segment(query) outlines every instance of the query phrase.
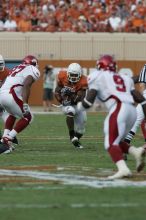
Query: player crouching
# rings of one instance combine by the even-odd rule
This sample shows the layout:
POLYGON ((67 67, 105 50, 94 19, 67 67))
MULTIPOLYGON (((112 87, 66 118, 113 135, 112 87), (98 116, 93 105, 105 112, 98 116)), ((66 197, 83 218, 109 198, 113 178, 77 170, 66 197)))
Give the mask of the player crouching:
POLYGON ((61 71, 58 73, 57 82, 57 86, 55 90, 55 96, 58 102, 62 104, 62 110, 63 112, 66 116, 66 122, 69 132, 70 140, 75 147, 80 149, 83 148, 79 140, 83 135, 85 131, 85 126, 87 118, 86 113, 86 111, 82 111, 78 112, 77 109, 77 104, 80 100, 81 102, 85 96, 86 91, 87 87, 87 78, 83 74, 81 66, 77 63, 71 63, 68 67, 67 71, 61 71))

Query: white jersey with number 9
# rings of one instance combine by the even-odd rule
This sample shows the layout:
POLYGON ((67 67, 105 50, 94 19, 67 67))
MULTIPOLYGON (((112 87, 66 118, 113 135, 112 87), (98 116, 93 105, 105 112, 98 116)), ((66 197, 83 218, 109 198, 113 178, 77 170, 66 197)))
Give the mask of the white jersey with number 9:
POLYGON ((132 79, 128 76, 122 75, 124 76, 121 76, 110 71, 103 71, 99 70, 101 71, 96 71, 89 75, 88 79, 88 83, 89 89, 94 89, 98 91, 98 97, 101 101, 105 102, 105 105, 109 108, 118 100, 125 103, 134 103, 133 96, 132 98, 131 91, 136 88, 134 88, 134 84, 132 79))

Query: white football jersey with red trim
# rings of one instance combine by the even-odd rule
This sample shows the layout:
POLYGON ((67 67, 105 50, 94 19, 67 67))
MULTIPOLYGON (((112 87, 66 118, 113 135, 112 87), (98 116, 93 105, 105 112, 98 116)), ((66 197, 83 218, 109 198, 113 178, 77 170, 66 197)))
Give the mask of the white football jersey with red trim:
POLYGON ((4 90, 8 90, 11 91, 11 89, 14 89, 16 94, 19 96, 21 96, 22 92, 22 88, 24 84, 25 80, 28 76, 33 76, 31 77, 35 80, 38 80, 40 76, 40 73, 38 69, 34 66, 30 65, 21 64, 15 67, 11 70, 9 75, 6 79, 6 80, 0 89, 2 93, 4 90))
POLYGON ((98 90, 96 91, 98 92, 97 96, 103 103, 104 101, 106 105, 109 109, 116 101, 120 100, 119 101, 127 103, 134 103, 133 96, 131 95, 131 91, 135 89, 134 86, 133 80, 128 76, 125 75, 121 76, 118 74, 113 73, 115 72, 105 71, 100 71, 96 70, 95 72, 91 73, 88 77, 88 84, 89 90, 92 89, 98 90))

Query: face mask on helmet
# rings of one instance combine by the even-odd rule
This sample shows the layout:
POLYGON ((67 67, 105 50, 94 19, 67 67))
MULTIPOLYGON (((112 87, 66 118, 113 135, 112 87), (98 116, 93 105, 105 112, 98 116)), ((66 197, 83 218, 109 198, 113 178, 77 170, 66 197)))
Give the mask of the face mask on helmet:
POLYGON ((111 71, 116 72, 117 68, 117 66, 116 62, 112 56, 108 55, 106 55, 102 56, 97 62, 96 65, 98 70, 107 70, 111 71))
POLYGON ((0 57, 0 71, 3 71, 5 67, 5 62, 1 54, 0 57))
POLYGON ((31 55, 26 56, 23 60, 22 63, 28 65, 32 65, 38 68, 38 61, 36 57, 31 55))
POLYGON ((77 63, 73 63, 71 64, 70 64, 67 70, 67 73, 68 79, 71 83, 75 83, 79 81, 81 77, 82 73, 82 69, 80 65, 77 63))

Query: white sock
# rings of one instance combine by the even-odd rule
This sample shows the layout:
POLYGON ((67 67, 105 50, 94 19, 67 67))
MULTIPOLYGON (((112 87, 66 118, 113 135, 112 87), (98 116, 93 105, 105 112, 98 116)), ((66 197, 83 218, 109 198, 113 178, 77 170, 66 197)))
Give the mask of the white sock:
POLYGON ((10 132, 10 130, 8 129, 4 129, 4 131, 3 136, 7 136, 10 132))
POLYGON ((129 169, 127 166, 126 162, 123 160, 121 160, 117 162, 116 165, 119 171, 120 170, 127 169, 125 170, 129 169))
POLYGON ((17 134, 17 133, 13 128, 9 133, 8 135, 13 139, 17 134))

